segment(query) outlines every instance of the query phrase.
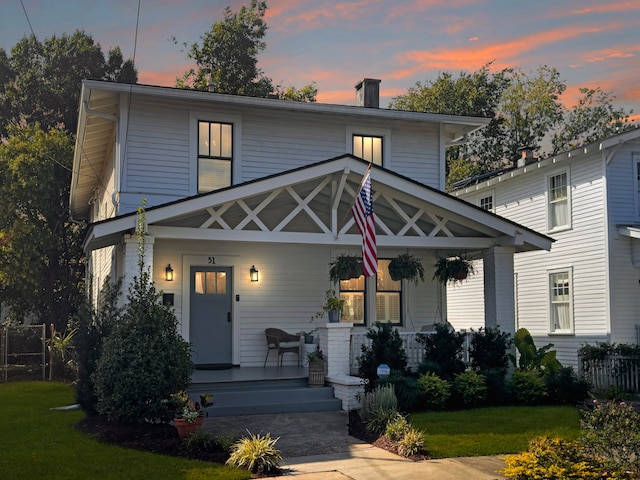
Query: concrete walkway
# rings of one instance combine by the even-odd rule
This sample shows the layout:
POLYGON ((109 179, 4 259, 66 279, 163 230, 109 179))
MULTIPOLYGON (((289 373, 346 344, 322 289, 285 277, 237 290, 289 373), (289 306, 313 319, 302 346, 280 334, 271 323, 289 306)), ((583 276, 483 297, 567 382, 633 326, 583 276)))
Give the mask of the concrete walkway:
POLYGON ((506 478, 495 472, 506 465, 499 457, 477 457, 433 460, 415 462, 368 444, 348 435, 348 414, 343 412, 307 413, 241 416, 233 417, 210 417, 205 420, 203 428, 216 435, 239 437, 248 433, 261 434, 270 433, 272 437, 279 439, 276 445, 284 457, 282 465, 285 475, 295 475, 297 480, 329 480, 414 479, 429 478, 441 480, 498 480, 506 478))

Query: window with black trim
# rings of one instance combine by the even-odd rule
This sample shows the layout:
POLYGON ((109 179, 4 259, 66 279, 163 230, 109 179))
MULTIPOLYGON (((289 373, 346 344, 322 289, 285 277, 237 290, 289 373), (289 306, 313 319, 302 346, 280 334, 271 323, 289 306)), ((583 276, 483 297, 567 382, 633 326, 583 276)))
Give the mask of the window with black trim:
POLYGON ((353 155, 365 160, 376 165, 383 166, 383 138, 380 136, 369 136, 354 134, 353 137, 353 155))
POLYGON ((489 194, 479 199, 479 206, 484 210, 489 211, 493 211, 494 207, 493 199, 493 195, 489 194))
POLYGON ((233 129, 232 124, 206 121, 198 121, 198 193, 204 193, 230 186, 232 182, 233 140, 233 129))
POLYGON ((354 279, 339 281, 340 298, 346 301, 340 321, 353 323, 357 325, 366 325, 367 309, 368 288, 375 288, 375 321, 388 322, 398 325, 402 324, 402 280, 393 281, 388 273, 389 259, 378 259, 378 271, 375 278, 375 283, 366 280, 364 275, 354 279))

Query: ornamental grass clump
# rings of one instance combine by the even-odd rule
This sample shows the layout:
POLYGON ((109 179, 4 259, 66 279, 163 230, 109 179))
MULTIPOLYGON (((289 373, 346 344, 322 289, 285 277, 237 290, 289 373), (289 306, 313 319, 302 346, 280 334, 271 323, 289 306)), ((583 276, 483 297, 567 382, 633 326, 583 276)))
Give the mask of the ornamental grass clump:
POLYGON ((361 420, 366 421, 372 414, 374 412, 381 410, 397 412, 398 404, 393 385, 384 385, 378 387, 372 391, 366 392, 360 396, 361 407, 359 413, 361 420))
POLYGON ((279 465, 282 460, 282 456, 279 450, 274 447, 279 438, 271 438, 270 434, 262 435, 255 435, 248 431, 249 437, 243 437, 234 444, 231 449, 231 453, 226 463, 233 466, 246 469, 251 472, 256 474, 275 473, 279 469, 279 465))

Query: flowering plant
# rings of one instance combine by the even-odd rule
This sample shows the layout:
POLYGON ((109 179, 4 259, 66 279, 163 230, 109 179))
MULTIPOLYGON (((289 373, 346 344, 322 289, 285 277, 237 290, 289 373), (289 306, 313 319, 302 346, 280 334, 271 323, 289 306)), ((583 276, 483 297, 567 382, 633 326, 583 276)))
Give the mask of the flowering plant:
POLYGON ((209 393, 201 394, 200 397, 201 403, 192 401, 189 397, 186 391, 183 390, 171 396, 173 402, 176 408, 176 417, 191 423, 195 422, 197 418, 203 415, 202 408, 213 404, 210 402, 211 396, 209 393))
POLYGON ((307 359, 308 357, 309 362, 321 362, 325 360, 326 358, 323 352, 319 347, 320 346, 316 346, 316 350, 307 354, 307 359))

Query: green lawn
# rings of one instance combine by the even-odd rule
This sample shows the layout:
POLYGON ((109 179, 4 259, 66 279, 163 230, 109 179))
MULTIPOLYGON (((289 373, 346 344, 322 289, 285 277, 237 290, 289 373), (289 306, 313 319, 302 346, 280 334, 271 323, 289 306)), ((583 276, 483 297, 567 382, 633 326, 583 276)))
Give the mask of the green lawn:
POLYGON ((410 420, 413 426, 425 433, 425 448, 433 458, 493 455, 518 453, 528 449, 529 440, 536 436, 548 436, 574 440, 580 433, 579 422, 580 414, 577 408, 569 406, 541 406, 537 407, 509 406, 507 407, 492 407, 458 411, 432 412, 418 413, 410 415, 410 420))
POLYGON ((75 424, 82 419, 84 414, 80 411, 53 411, 49 408, 74 404, 74 394, 71 386, 55 383, 35 382, 0 384, 0 477, 15 480, 45 479, 49 480, 98 479, 102 480, 141 479, 148 480, 177 479, 181 480, 228 479, 247 479, 251 476, 245 471, 210 463, 157 455, 102 443, 92 439, 75 428, 75 424))

